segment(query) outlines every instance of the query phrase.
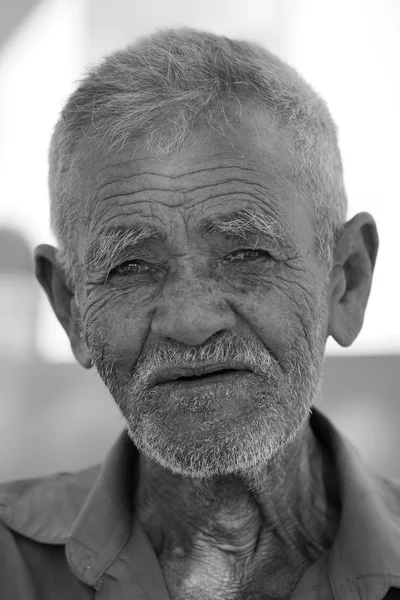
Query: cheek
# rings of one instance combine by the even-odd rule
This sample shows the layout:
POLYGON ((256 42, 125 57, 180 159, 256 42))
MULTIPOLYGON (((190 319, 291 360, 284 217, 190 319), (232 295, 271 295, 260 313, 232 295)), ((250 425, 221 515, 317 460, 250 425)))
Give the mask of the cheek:
POLYGON ((94 293, 86 302, 83 321, 88 341, 89 348, 95 352, 96 356, 109 363, 113 363, 114 367, 121 372, 131 370, 136 363, 142 351, 144 343, 149 331, 149 318, 135 306, 132 306, 132 299, 127 295, 103 294, 96 297, 94 293))
POLYGON ((287 353, 290 348, 290 327, 288 327, 288 311, 283 300, 273 290, 268 292, 253 294, 248 294, 240 298, 236 297, 234 304, 234 308, 245 324, 245 328, 250 328, 255 336, 257 336, 274 359, 278 361, 285 373, 291 366, 287 360, 287 353))
POLYGON ((316 315, 321 301, 316 295, 312 295, 300 289, 296 292, 297 285, 293 286, 283 281, 277 281, 269 290, 252 295, 247 295, 243 302, 236 301, 236 309, 274 357, 280 364, 285 372, 290 370, 294 362, 311 360, 315 352, 315 341, 316 315))
POLYGON ((326 306, 323 298, 318 295, 317 291, 314 290, 306 294, 301 292, 289 298, 290 326, 290 337, 292 341, 293 351, 304 360, 315 363, 320 353, 324 351, 324 347, 325 341, 324 332, 326 325, 326 306))

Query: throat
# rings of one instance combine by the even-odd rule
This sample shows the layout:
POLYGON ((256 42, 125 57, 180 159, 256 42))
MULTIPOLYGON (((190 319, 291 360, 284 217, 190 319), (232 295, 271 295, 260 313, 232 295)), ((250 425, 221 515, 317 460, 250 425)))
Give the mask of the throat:
POLYGON ((253 598, 258 600, 265 599, 281 600, 290 598, 293 590, 303 574, 313 563, 292 549, 284 549, 270 535, 265 538, 261 535, 259 542, 246 548, 220 543, 198 536, 193 539, 189 549, 184 551, 181 547, 165 547, 158 557, 170 596, 176 600, 241 600, 253 598))
POLYGON ((297 574, 312 564, 324 550, 330 547, 336 534, 340 516, 340 507, 331 491, 337 488, 335 469, 329 457, 317 443, 311 431, 306 431, 301 440, 296 441, 279 456, 273 458, 264 470, 250 476, 229 475, 207 479, 188 478, 171 472, 142 455, 139 480, 135 495, 136 512, 146 531, 159 560, 176 566, 190 558, 193 563, 205 564, 209 570, 219 564, 217 576, 223 568, 227 578, 231 568, 234 572, 253 573, 252 564, 271 576, 287 564, 297 574), (327 477, 333 489, 328 489, 323 481, 327 477), (210 565, 207 556, 212 558, 210 565))
POLYGON ((235 476, 225 476, 222 481, 204 480, 181 481, 176 480, 174 486, 164 486, 162 481, 158 481, 158 489, 163 491, 164 502, 162 508, 149 491, 138 496, 138 515, 148 534, 154 549, 159 557, 169 548, 174 556, 190 556, 202 562, 208 556, 213 556, 215 561, 228 565, 237 563, 251 558, 255 551, 263 523, 262 512, 250 494, 238 490, 235 476))

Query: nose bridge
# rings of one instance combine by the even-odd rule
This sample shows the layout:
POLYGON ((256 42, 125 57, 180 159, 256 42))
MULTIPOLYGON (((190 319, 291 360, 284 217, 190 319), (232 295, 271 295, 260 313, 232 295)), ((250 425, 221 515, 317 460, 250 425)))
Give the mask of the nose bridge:
POLYGON ((175 274, 172 280, 165 285, 163 297, 152 320, 152 332, 158 336, 171 338, 188 345, 201 345, 216 332, 223 330, 232 330, 236 322, 235 314, 219 290, 217 282, 207 274, 208 269, 188 267, 179 269, 179 275, 175 274))

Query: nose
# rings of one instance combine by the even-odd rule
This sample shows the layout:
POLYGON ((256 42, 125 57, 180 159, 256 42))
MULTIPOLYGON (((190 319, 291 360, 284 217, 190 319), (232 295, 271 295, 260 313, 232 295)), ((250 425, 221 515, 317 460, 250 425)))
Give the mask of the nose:
POLYGON ((192 284, 186 282, 184 292, 165 294, 163 303, 159 306, 154 315, 151 327, 153 333, 158 336, 170 338, 190 346, 202 345, 214 334, 221 331, 233 330, 237 326, 235 314, 225 299, 218 296, 215 290, 209 285, 192 284))

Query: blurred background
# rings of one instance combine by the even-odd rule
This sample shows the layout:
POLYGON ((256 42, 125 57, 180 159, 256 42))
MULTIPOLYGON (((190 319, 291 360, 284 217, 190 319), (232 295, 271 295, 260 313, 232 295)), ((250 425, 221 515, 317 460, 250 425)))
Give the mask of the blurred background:
POLYGON ((47 185, 47 151, 52 129, 63 104, 87 65, 159 27, 184 25, 260 42, 300 71, 326 101, 338 125, 349 203, 349 218, 363 209, 374 214, 380 235, 380 250, 363 331, 351 348, 343 349, 329 340, 325 365, 322 409, 354 443, 367 461, 380 472, 400 478, 400 405, 399 401, 400 341, 400 281, 398 231, 400 216, 398 177, 400 126, 400 2, 393 0, 195 0, 17 0, 0 4, 0 442, 0 481, 82 468, 102 459, 124 424, 110 396, 94 371, 86 371, 75 364, 66 337, 33 277, 32 251, 35 244, 54 241, 50 232, 47 185))

